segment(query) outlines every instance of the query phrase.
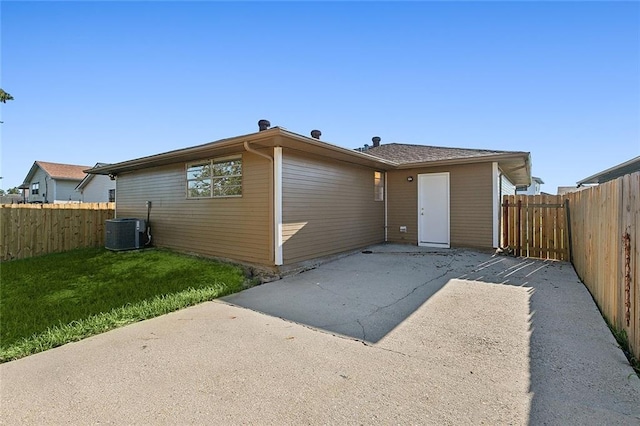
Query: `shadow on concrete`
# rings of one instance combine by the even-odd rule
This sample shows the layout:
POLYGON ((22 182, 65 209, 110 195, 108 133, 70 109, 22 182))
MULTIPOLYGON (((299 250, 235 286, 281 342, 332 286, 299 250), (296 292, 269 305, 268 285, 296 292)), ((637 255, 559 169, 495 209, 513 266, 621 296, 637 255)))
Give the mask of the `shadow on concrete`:
POLYGON ((621 424, 640 424, 640 379, 632 374, 632 369, 607 326, 589 292, 579 279, 570 263, 511 257, 494 257, 476 266, 472 270, 461 275, 461 279, 486 283, 525 287, 529 288, 529 367, 531 400, 529 418, 529 424, 574 424, 578 425, 621 424))
POLYGON ((372 343, 376 343, 410 315, 457 274, 462 262, 469 263, 468 257, 474 257, 476 253, 453 250, 430 251, 415 247, 381 245, 323 264, 316 268, 224 298, 229 303, 333 333, 372 343))

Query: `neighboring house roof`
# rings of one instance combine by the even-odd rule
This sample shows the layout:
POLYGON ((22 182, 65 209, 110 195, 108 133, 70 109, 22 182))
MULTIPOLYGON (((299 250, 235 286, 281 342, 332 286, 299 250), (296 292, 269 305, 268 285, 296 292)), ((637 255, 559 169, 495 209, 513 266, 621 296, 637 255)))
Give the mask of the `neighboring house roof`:
POLYGON ((589 188, 587 187, 566 186, 558 186, 557 189, 557 195, 563 195, 568 193, 577 192, 589 188))
MULTIPOLYGON (((74 191, 80 191, 84 189, 90 182, 95 176, 94 174, 86 174, 85 176, 76 187, 74 191)), ((94 165, 94 168, 98 167, 107 166, 110 164, 108 163, 103 163, 99 162, 94 165)))
POLYGON ((42 169, 50 178, 62 180, 74 180, 81 181, 85 176, 84 170, 88 168, 88 166, 64 164, 39 161, 35 161, 32 166, 23 183, 23 185, 28 184, 36 172, 38 168, 42 169))
POLYGON ((544 180, 543 182, 542 179, 538 177, 532 176, 530 185, 519 185, 516 187, 516 191, 526 191, 534 182, 540 184, 540 185, 544 184, 544 180))
POLYGON ((621 176, 635 172, 640 171, 640 156, 639 156, 632 159, 600 172, 581 180, 577 182, 577 187, 586 184, 600 184, 617 178, 621 176))
POLYGON ((345 148, 310 137, 297 134, 280 127, 272 128, 254 133, 221 140, 187 148, 85 170, 86 173, 116 175, 123 172, 169 164, 181 161, 191 161, 211 155, 227 155, 248 144, 252 149, 279 146, 333 158, 341 161, 378 168, 382 170, 404 169, 414 167, 426 167, 438 165, 459 164, 494 161, 499 162, 501 168, 514 184, 530 184, 531 161, 529 152, 465 149, 402 144, 385 144, 362 152, 345 148))

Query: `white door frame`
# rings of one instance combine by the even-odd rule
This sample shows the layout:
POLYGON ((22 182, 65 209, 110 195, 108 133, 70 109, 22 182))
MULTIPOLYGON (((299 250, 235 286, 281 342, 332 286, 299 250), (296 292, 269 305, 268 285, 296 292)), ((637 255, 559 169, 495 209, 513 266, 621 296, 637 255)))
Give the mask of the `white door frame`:
POLYGON ((440 173, 432 173, 418 174, 418 188, 417 205, 418 209, 417 213, 418 221, 418 245, 421 246, 429 247, 450 248, 450 172, 442 172, 440 173), (446 216, 446 242, 436 242, 422 241, 423 232, 425 231, 423 228, 423 216, 424 212, 422 210, 424 200, 422 198, 423 189, 427 179, 434 176, 445 176, 446 178, 446 216))

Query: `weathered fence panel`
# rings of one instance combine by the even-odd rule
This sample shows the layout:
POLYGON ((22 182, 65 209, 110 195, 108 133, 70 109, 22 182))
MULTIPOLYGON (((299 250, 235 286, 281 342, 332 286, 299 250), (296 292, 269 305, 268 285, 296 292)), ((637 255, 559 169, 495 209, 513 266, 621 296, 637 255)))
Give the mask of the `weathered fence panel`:
POLYGON ((634 355, 640 359, 640 282, 637 277, 640 272, 640 171, 581 191, 564 195, 569 199, 572 241, 572 262, 577 273, 592 294, 604 316, 617 329, 626 331, 634 355))
POLYGON ((502 246, 511 248, 516 256, 532 257, 557 260, 569 260, 568 237, 566 226, 566 208, 562 197, 550 195, 537 195, 533 196, 521 195, 506 195, 503 199, 502 208, 503 212, 502 227, 502 246))
POLYGON ((0 260, 4 261, 25 258, 55 252, 67 251, 72 249, 86 247, 98 247, 104 245, 105 221, 114 217, 115 213, 115 203, 69 203, 67 204, 12 204, 0 205, 0 260))

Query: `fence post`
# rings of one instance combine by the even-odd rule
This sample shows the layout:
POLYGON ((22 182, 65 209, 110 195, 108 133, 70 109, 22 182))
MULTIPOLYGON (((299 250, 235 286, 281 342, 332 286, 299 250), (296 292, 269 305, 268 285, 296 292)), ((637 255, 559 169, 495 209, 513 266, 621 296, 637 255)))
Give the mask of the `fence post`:
POLYGON ((515 251, 516 256, 521 256, 522 254, 521 241, 521 235, 522 231, 521 224, 521 220, 522 200, 518 198, 517 204, 516 229, 517 227, 516 242, 516 247, 517 247, 515 251))
POLYGON ((501 246, 506 247, 508 246, 509 238, 509 202, 505 195, 505 199, 503 205, 503 218, 502 222, 503 232, 503 238, 501 246))

